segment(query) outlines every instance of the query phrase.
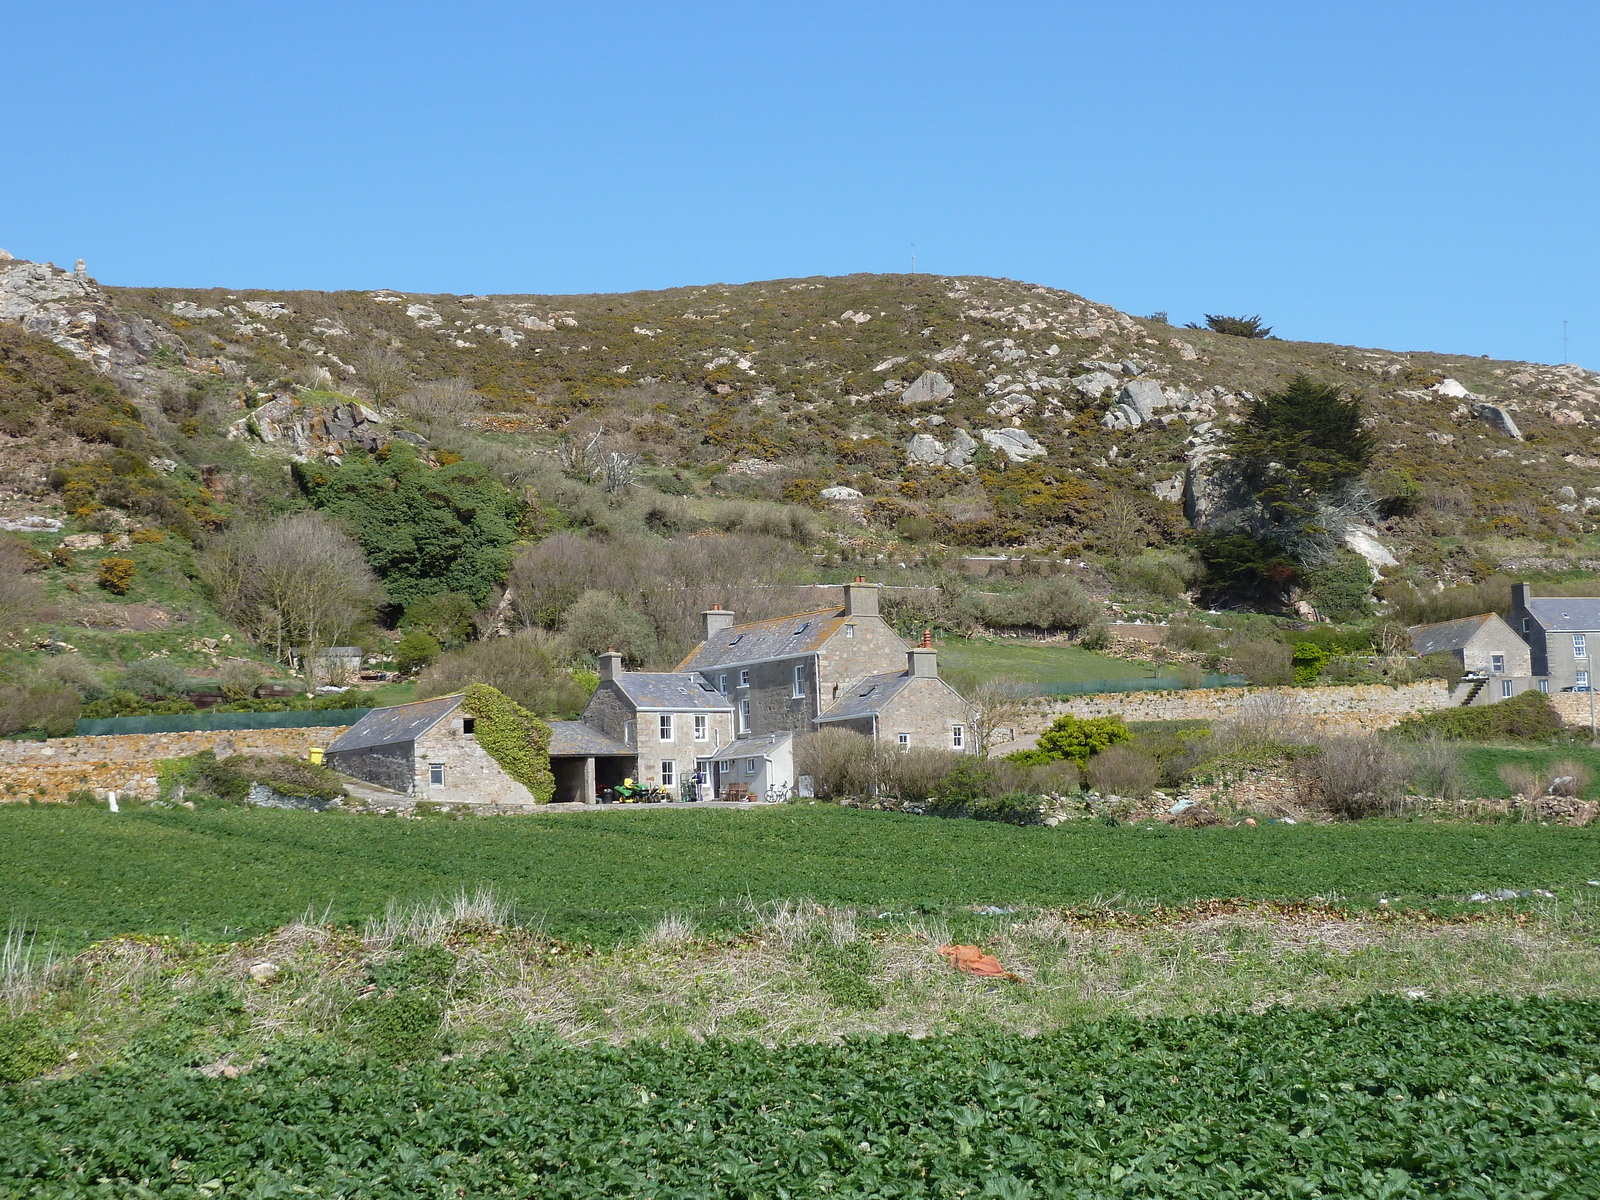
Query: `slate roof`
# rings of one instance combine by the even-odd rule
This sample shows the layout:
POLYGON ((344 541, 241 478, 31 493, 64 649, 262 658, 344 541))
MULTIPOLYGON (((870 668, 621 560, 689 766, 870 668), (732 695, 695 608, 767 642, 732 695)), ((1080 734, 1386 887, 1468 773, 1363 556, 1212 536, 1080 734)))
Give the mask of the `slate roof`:
POLYGON ((1470 617, 1432 624, 1412 627, 1408 630, 1415 651, 1419 656, 1459 650, 1490 621, 1497 619, 1497 614, 1487 613, 1470 617))
POLYGON ((732 702, 696 675, 686 672, 664 673, 624 672, 613 681, 638 710, 710 709, 720 711, 732 711, 732 702))
POLYGON ((463 697, 458 694, 413 703, 371 710, 327 747, 329 753, 411 742, 432 728, 449 715, 462 703, 463 697))
POLYGON ((620 742, 614 740, 600 730, 581 721, 550 721, 551 737, 549 753, 553 756, 632 756, 634 752, 620 742))
POLYGON ((817 719, 822 722, 853 718, 878 713, 913 677, 908 670, 865 676, 817 719))
POLYGON ((779 734, 749 736, 741 738, 718 749, 712 757, 721 760, 764 757, 779 745, 792 738, 792 734, 786 732, 779 734))
POLYGON ((1528 610, 1547 632, 1589 632, 1600 631, 1600 598, 1566 597, 1562 598, 1531 598, 1527 603, 1528 610))
POLYGON ((845 620, 843 608, 827 608, 742 624, 716 633, 693 651, 679 665, 679 671, 701 671, 721 666, 772 660, 815 652, 841 627, 845 620))

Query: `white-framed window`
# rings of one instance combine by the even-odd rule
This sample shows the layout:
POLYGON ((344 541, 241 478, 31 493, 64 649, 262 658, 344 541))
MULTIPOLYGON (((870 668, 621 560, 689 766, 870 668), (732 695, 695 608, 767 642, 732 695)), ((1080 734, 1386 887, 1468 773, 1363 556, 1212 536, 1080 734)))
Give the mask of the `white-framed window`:
POLYGON ((1531 632, 1531 620, 1528 616, 1521 617, 1521 631, 1525 634, 1531 632))
POLYGON ((744 765, 744 773, 748 776, 756 776, 759 772, 759 768, 760 760, 756 758, 746 758, 744 765))
POLYGON ((437 762, 429 762, 429 784, 435 786, 442 786, 445 782, 445 764, 437 762))
POLYGON ((671 741, 674 737, 674 716, 670 713, 661 713, 659 717, 659 740, 664 741, 671 741))
POLYGON ((660 782, 662 787, 669 788, 675 786, 677 781, 675 760, 662 760, 660 768, 660 782))
POLYGON ((953 724, 951 727, 951 745, 953 749, 959 750, 964 749, 965 739, 965 726, 961 724, 953 724))
POLYGON ((899 750, 909 750, 911 743, 911 736, 909 732, 901 732, 897 734, 897 742, 899 750))
POLYGON ((751 728, 751 701, 747 698, 739 700, 739 724, 740 732, 749 732, 751 728))
POLYGON ((738 686, 742 688, 750 686, 750 673, 748 669, 740 669, 738 679, 738 686))
POLYGON ((701 714, 696 714, 693 719, 694 741, 708 741, 708 717, 701 714))
POLYGON ((1491 657, 1491 669, 1493 674, 1503 674, 1505 669, 1505 656, 1502 654, 1493 654, 1491 657))
POLYGON ((725 696, 728 693, 727 674, 719 674, 717 677, 717 691, 725 696))
POLYGON ((849 624, 844 627, 844 636, 848 639, 853 639, 856 635, 856 626, 852 624, 849 624))
POLYGON ((637 724, 635 720, 629 719, 624 722, 624 740, 626 744, 631 745, 635 744, 637 737, 637 724))
POLYGON ((1547 679, 1540 679, 1538 682, 1538 688, 1540 692, 1548 694, 1550 690, 1550 681, 1547 679))
POLYGON ((1575 681, 1575 686, 1582 688, 1587 688, 1589 684, 1589 672, 1586 670, 1580 670, 1576 672, 1575 681))
POLYGON ((1509 679, 1501 680, 1501 698, 1510 698, 1513 694, 1513 681, 1509 679))
POLYGON ((798 665, 793 668, 793 697, 802 698, 806 696, 806 684, 805 669, 803 665, 798 665))
POLYGON ((1575 634, 1573 637, 1573 651, 1575 659, 1583 659, 1588 657, 1587 653, 1586 638, 1586 634, 1575 634))

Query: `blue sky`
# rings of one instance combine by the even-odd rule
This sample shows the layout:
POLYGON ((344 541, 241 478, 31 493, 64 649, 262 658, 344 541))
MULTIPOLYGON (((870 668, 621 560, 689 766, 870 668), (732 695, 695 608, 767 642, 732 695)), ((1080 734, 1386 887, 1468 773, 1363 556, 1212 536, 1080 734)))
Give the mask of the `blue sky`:
POLYGON ((0 89, 8 152, 0 183, 0 245, 20 257, 87 262, 104 283, 285 288, 391 287, 456 293, 617 291, 724 281, 910 269, 913 242, 923 271, 1007 276, 1067 288, 1140 314, 1259 313, 1285 337, 1560 362, 1565 318, 1573 360, 1600 368, 1600 5, 1593 3, 864 3, 652 4, 152 3, 12 5, 0 89))

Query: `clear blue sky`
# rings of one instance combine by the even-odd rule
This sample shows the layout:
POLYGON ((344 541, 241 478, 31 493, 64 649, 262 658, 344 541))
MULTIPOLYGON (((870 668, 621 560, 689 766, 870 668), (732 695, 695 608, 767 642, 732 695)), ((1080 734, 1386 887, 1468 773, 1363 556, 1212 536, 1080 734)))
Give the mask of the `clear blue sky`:
POLYGON ((913 242, 923 271, 1008 276, 1067 288, 1135 312, 1261 314, 1286 337, 1560 362, 1562 319, 1571 320, 1571 358, 1600 368, 1600 4, 1588 3, 869 3, 162 3, 10 4, 0 88, 7 154, 0 175, 0 245, 19 256, 68 263, 81 255, 104 283, 287 288, 391 287, 460 293, 612 291, 764 278, 909 269, 913 242))

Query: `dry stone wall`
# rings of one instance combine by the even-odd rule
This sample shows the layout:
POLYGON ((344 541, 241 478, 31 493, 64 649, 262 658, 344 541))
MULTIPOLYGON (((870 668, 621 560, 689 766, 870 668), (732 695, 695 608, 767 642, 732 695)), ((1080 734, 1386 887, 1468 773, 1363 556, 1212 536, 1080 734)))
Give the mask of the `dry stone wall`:
POLYGON ((1357 732, 1388 728, 1409 715, 1446 706, 1450 698, 1443 682, 1432 680, 1398 686, 1362 685, 1305 688, 1281 687, 1198 689, 1095 694, 1055 700, 1032 709, 1017 727, 1018 742, 1003 749, 1030 747, 1039 733, 1063 712, 1082 717, 1118 716, 1128 722, 1206 719, 1220 721, 1280 713, 1287 719, 1301 720, 1330 731, 1357 732))
POLYGON ((101 799, 114 790, 118 795, 154 799, 157 784, 155 764, 160 760, 190 755, 210 749, 221 758, 235 753, 305 758, 312 747, 326 747, 346 726, 248 730, 207 731, 53 739, 42 742, 0 742, 0 801, 62 801, 73 791, 87 789, 101 799))

